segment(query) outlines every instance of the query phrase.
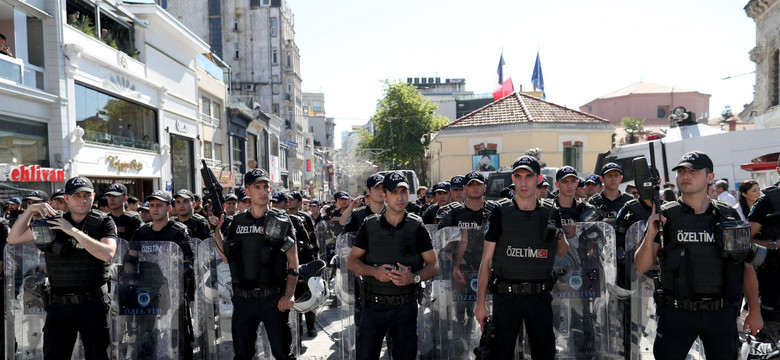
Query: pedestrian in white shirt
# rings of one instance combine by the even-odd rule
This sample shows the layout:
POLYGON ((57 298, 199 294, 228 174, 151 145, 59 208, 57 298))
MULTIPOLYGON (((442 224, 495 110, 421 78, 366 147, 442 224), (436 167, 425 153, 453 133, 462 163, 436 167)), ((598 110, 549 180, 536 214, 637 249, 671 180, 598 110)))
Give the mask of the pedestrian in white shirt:
POLYGON ((717 200, 723 201, 729 204, 733 207, 737 204, 737 199, 733 195, 729 193, 728 189, 729 185, 727 181, 723 180, 720 180, 715 183, 715 190, 718 195, 717 200))

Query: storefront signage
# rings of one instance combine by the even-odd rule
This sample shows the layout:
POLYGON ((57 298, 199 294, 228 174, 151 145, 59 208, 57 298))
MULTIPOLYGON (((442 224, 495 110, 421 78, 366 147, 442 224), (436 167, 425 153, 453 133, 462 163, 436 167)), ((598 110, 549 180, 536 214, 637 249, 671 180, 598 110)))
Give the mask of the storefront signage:
POLYGON ((233 188, 236 184, 236 180, 235 173, 230 171, 217 171, 217 176, 219 180, 220 185, 224 187, 233 188))
POLYGON ((185 123, 177 119, 175 125, 176 129, 178 132, 187 133, 188 131, 188 125, 185 123))
POLYGON ((7 173, 0 173, 0 179, 5 178, 15 182, 65 182, 65 173, 64 169, 59 169, 42 167, 39 165, 20 165, 18 166, 12 166, 5 168, 0 167, 1 171, 6 169, 7 173))
POLYGON ((124 162, 120 160, 118 156, 111 155, 107 157, 109 167, 114 168, 121 172, 127 171, 129 170, 140 171, 143 169, 143 165, 141 162, 134 159, 128 162, 124 162))

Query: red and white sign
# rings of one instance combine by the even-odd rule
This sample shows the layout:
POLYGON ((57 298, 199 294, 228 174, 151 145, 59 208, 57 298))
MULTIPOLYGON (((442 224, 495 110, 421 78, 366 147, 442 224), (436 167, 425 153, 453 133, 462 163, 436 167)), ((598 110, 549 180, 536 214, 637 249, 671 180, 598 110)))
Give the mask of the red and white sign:
POLYGON ((65 182, 65 173, 64 169, 48 168, 37 165, 13 165, 15 166, 4 167, 0 167, 0 178, 4 178, 11 181, 18 182, 65 182))

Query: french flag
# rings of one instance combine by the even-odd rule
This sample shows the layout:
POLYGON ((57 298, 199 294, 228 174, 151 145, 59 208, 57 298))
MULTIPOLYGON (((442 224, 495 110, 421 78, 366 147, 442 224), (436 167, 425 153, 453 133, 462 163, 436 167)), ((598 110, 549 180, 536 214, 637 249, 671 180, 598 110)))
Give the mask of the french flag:
POLYGON ((493 91, 494 100, 498 100, 514 92, 513 84, 511 78, 504 80, 504 76, 503 67, 505 64, 503 57, 503 53, 501 53, 500 59, 497 71, 497 81, 494 86, 494 93, 493 91))

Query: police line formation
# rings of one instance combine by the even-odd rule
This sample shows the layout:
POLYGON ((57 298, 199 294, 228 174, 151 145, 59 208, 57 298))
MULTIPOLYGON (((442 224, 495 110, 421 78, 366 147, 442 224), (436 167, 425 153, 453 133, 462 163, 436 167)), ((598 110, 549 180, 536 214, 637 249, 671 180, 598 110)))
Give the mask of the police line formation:
POLYGON ((110 185, 100 210, 93 209, 94 187, 88 178, 74 177, 50 198, 40 190, 27 195, 25 211, 15 197, 0 224, 8 235, 5 250, 5 358, 86 359, 293 359, 300 355, 302 336, 316 336, 315 319, 327 299, 339 318, 332 359, 378 359, 383 348, 394 359, 524 359, 527 353, 532 359, 703 359, 770 358, 777 353, 780 256, 777 241, 780 230, 780 186, 741 189, 740 211, 707 193, 714 178, 712 160, 702 152, 690 152, 675 167, 678 198, 661 202, 659 178, 642 157, 633 162, 636 185, 623 194, 619 189, 624 169, 611 162, 599 174, 582 179, 572 167, 564 166, 555 174, 556 194, 549 193, 537 159, 526 155, 513 161, 511 184, 497 201, 484 200, 485 178, 475 171, 428 188, 411 189, 402 172, 366 178, 365 195, 352 198, 346 192, 337 193, 335 203, 323 207, 314 199, 302 210, 303 198, 298 192, 272 194, 268 172, 257 168, 245 174, 243 190, 225 197, 204 170, 204 200, 185 189, 176 192, 154 191, 135 212, 127 208, 127 190, 121 183, 110 185), (418 201, 409 203, 409 191, 418 191, 418 201))

